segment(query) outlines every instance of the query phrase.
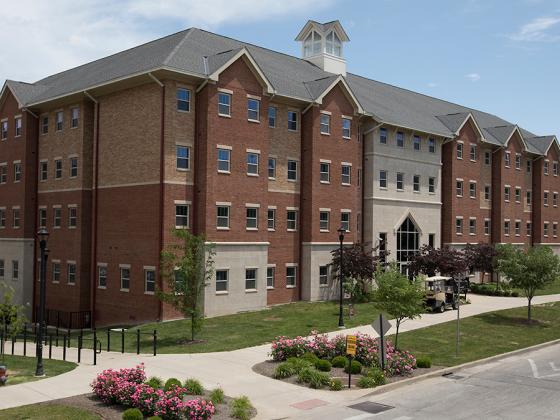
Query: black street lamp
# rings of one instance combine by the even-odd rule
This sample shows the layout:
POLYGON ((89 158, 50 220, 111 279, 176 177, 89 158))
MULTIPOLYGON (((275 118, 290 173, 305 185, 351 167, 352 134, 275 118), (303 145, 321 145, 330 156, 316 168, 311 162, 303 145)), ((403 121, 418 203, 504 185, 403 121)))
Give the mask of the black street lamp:
POLYGON ((339 233, 340 251, 340 255, 339 278, 340 285, 339 308, 339 323, 338 328, 345 328, 344 324, 343 313, 343 245, 344 235, 346 231, 342 226, 336 231, 339 233))
POLYGON ((43 361, 42 357, 43 353, 43 342, 44 336, 43 336, 45 325, 45 318, 44 320, 46 293, 46 263, 48 256, 46 247, 49 234, 45 227, 41 227, 37 234, 39 238, 40 252, 40 297, 39 316, 38 320, 39 326, 36 342, 36 351, 37 363, 35 376, 44 376, 43 361))

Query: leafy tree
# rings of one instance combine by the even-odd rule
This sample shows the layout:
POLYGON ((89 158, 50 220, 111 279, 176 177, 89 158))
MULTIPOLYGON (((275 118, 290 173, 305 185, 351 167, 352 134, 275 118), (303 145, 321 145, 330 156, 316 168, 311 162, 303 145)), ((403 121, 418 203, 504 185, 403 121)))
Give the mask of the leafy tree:
POLYGON ((468 269, 467 262, 464 251, 446 246, 442 248, 437 249, 424 245, 416 255, 412 256, 409 265, 410 272, 414 275, 423 274, 429 276, 433 276, 439 272, 440 274, 453 277, 465 273, 468 269))
MULTIPOLYGON (((14 288, 2 281, 0 284, 0 296, 2 296, 2 300, 0 302, 0 327, 3 339, 6 340, 4 333, 13 336, 19 334, 27 321, 27 317, 25 315, 25 306, 16 304, 13 302, 15 293, 14 288)), ((2 355, 4 356, 4 351, 2 351, 2 355)), ((0 345, 4 345, 3 341, 0 345)))
POLYGON ((161 274, 167 285, 163 290, 157 290, 157 296, 164 302, 168 303, 185 316, 191 320, 191 340, 195 340, 195 334, 201 331, 204 315, 203 307, 204 289, 211 279, 214 272, 214 258, 215 252, 213 246, 206 244, 205 236, 197 236, 187 230, 177 229, 173 230, 176 241, 168 245, 161 255, 161 274))
POLYGON ((488 244, 480 243, 478 244, 467 244, 464 251, 468 267, 473 269, 473 270, 481 272, 481 282, 484 283, 484 277, 485 273, 490 273, 492 278, 497 262, 497 251, 493 244, 488 244))
POLYGON ((424 311, 424 288, 421 280, 417 278, 410 281, 405 275, 401 274, 396 265, 392 264, 386 271, 379 270, 376 275, 376 280, 377 288, 373 293, 374 301, 378 309, 388 314, 396 320, 396 326, 395 347, 398 347, 398 336, 400 325, 407 319, 413 319, 419 317, 424 311))
POLYGON ((500 245, 498 249, 498 271, 508 278, 512 287, 522 289, 528 300, 528 321, 530 324, 532 320, 531 313, 531 303, 536 291, 551 283, 560 277, 560 257, 554 254, 551 248, 547 246, 535 246, 531 247, 526 250, 509 245, 500 245))

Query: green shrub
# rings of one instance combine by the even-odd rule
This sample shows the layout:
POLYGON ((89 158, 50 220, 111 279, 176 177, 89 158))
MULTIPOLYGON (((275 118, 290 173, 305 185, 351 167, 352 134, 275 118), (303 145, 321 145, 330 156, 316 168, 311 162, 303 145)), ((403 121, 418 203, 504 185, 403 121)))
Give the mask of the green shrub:
POLYGON ((249 400, 247 396, 240 396, 242 397, 235 398, 231 401, 230 405, 231 411, 230 413, 232 417, 242 420, 249 420, 251 415, 251 411, 253 407, 249 400))
POLYGON ((223 403, 225 399, 225 395, 223 389, 219 388, 216 388, 210 392, 209 397, 212 402, 214 405, 221 404, 223 403))
POLYGON ((386 380, 384 372, 379 368, 373 367, 375 368, 372 368, 368 369, 365 376, 366 376, 373 379, 375 383, 375 386, 384 385, 386 382, 386 380))
POLYGON ((362 368, 362 364, 358 361, 357 360, 353 360, 351 363, 351 368, 348 362, 346 365, 344 371, 348 374, 350 370, 352 374, 357 374, 361 373, 362 368))
POLYGON ((332 359, 332 367, 340 368, 344 368, 348 362, 348 360, 346 357, 342 356, 337 356, 332 359))
POLYGON ((432 362, 430 357, 426 356, 421 356, 423 357, 418 357, 416 360, 416 364, 418 368, 429 368, 432 366, 432 362))
POLYGON ((307 367, 303 369, 297 374, 297 382, 300 383, 309 383, 313 374, 316 370, 312 367, 307 367))
POLYGON ((310 352, 305 352, 301 358, 304 360, 306 360, 314 364, 319 360, 321 360, 315 354, 310 352))
POLYGON ((142 413, 139 409, 135 408, 129 408, 123 412, 122 417, 123 420, 143 420, 144 418, 143 414, 142 413))
POLYGON ((361 388, 373 388, 377 386, 376 380, 374 378, 367 376, 361 376, 357 382, 357 386, 361 388))
POLYGON ((148 417, 147 420, 164 420, 159 416, 150 416, 152 417, 148 417))
POLYGON ((316 369, 323 372, 330 372, 331 370, 331 363, 327 360, 318 360, 315 364, 316 369))
POLYGON ((293 367, 295 375, 296 374, 298 374, 302 369, 312 367, 313 363, 301 358, 297 358, 293 357, 287 360, 287 363, 291 365, 293 367))
POLYGON ((189 394, 194 395, 203 395, 204 393, 204 389, 200 382, 196 379, 192 378, 190 378, 185 381, 183 386, 187 391, 189 394))
POLYGON ((325 372, 321 372, 317 370, 313 369, 312 368, 309 382, 308 383, 311 388, 318 389, 322 388, 324 386, 328 386, 331 382, 331 378, 329 374, 325 372))
POLYGON ((178 379, 174 378, 169 378, 165 383, 164 387, 164 391, 168 391, 174 386, 176 386, 181 387, 182 385, 180 381, 178 379))
POLYGON ((332 379, 329 385, 330 390, 335 391, 339 391, 343 389, 343 385, 341 380, 339 379, 332 379))
POLYGON ((161 388, 163 384, 163 380, 161 378, 154 376, 153 376, 149 378, 145 383, 150 386, 156 390, 161 388))
POLYGON ((296 369, 292 363, 288 362, 284 362, 277 366, 273 375, 274 378, 278 379, 282 379, 290 377, 298 373, 296 369))

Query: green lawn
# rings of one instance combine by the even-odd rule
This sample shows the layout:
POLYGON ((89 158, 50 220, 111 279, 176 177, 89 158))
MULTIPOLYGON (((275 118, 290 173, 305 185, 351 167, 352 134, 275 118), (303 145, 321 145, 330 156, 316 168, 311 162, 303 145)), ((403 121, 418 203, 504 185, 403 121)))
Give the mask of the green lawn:
MULTIPOLYGON (((281 335, 289 336, 308 335, 312 329, 324 332, 336 330, 338 325, 338 304, 334 302, 299 302, 290 304, 275 306, 265 310, 205 319, 202 332, 196 338, 202 341, 194 344, 184 344, 185 339, 190 337, 190 321, 183 320, 146 324, 138 326, 144 333, 157 329, 158 339, 157 353, 196 353, 234 350, 266 343, 281 335)), ((352 327, 371 323, 380 314, 372 303, 355 304, 355 316, 349 321, 347 314, 347 307, 345 307, 345 327, 352 327)), ((125 337, 125 352, 136 352, 136 342, 135 327, 125 337)), ((142 334, 141 343, 141 353, 150 353, 152 348, 152 336, 142 334)), ((116 332, 111 334, 111 351, 120 351, 121 345, 120 333, 116 332)), ((105 332, 98 334, 98 338, 102 343, 102 350, 106 350, 107 337, 105 332)), ((91 340, 85 340, 84 345, 91 346, 91 340)), ((70 345, 75 346, 77 341, 73 339, 70 345)))
MULTIPOLYGON (((13 385, 21 383, 43 379, 35 377, 36 359, 32 357, 17 356, 5 355, 4 362, 1 355, 0 358, 0 364, 7 366, 8 372, 8 377, 7 386, 13 385)), ((57 360, 52 360, 44 359, 43 362, 46 377, 52 377, 72 370, 77 366, 75 363, 57 360)))
POLYGON ((96 420, 102 418, 91 412, 83 409, 63 405, 49 404, 34 404, 25 406, 2 410, 0 410, 0 420, 48 419, 51 420, 72 420, 76 419, 85 420, 96 420))
POLYGON ((560 280, 550 284, 543 289, 542 290, 538 290, 536 294, 538 296, 543 295, 556 294, 560 294, 560 280))
POLYGON ((539 322, 533 325, 526 325, 527 307, 512 309, 488 313, 466 318, 460 321, 461 336, 459 357, 455 357, 455 343, 456 325, 454 321, 399 334, 399 348, 406 349, 416 356, 427 355, 431 357, 434 364, 442 366, 451 366, 527 347, 560 338, 560 302, 533 306, 533 319, 539 322))

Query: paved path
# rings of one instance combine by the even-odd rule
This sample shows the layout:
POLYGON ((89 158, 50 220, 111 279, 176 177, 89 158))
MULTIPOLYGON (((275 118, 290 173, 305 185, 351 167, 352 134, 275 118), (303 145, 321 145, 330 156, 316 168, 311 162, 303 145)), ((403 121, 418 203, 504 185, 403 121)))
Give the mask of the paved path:
MULTIPOLYGON (((259 419, 275 419, 310 415, 318 409, 304 410, 293 406, 300 403, 304 406, 323 404, 335 406, 352 402, 368 394, 369 390, 356 390, 340 392, 333 392, 325 390, 314 390, 271 379, 255 373, 251 370, 252 366, 266 359, 270 348, 269 344, 227 352, 190 354, 164 354, 156 356, 114 353, 103 352, 98 358, 98 366, 91 366, 91 352, 86 351, 82 355, 82 364, 69 373, 40 381, 5 387, 0 392, 0 409, 81 394, 90 391, 89 385, 97 372, 107 368, 131 367, 140 362, 145 362, 147 376, 159 376, 163 378, 176 377, 182 379, 192 377, 200 379, 206 388, 221 386, 227 395, 235 396, 247 395, 256 407, 259 419)), ((506 298, 469 295, 472 304, 461 306, 461 316, 466 317, 491 311, 526 306, 526 298, 506 298)), ((427 314, 416 320, 406 322, 400 327, 403 332, 441 323, 455 319, 456 311, 448 311, 442 314, 427 314)), ((357 331, 375 335, 370 325, 334 332, 330 335, 345 334, 357 331)), ((534 298, 534 304, 560 301, 560 295, 549 295, 534 298)), ((53 358, 61 358, 61 349, 53 349, 53 358)), ((76 351, 71 349, 67 359, 72 360, 76 351)), ((22 347, 18 342, 15 352, 22 352, 22 347)))

